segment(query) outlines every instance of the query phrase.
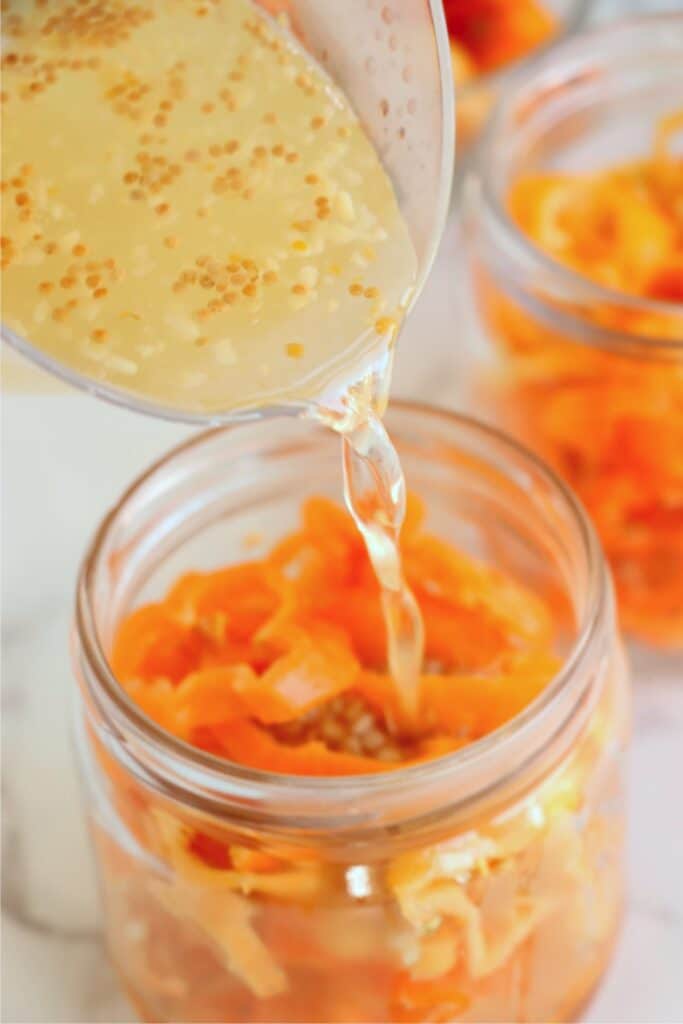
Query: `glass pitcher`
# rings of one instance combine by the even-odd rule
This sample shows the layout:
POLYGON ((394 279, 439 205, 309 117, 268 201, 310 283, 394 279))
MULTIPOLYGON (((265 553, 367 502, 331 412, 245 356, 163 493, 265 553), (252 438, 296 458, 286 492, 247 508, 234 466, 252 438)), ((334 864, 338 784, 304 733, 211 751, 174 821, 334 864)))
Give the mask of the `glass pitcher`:
MULTIPOLYGON (((430 268, 447 212, 453 156, 453 99, 450 56, 440 0, 347 0, 341 19, 338 4, 324 0, 264 0, 258 4, 276 18, 286 18, 299 42, 346 95, 393 184, 401 214, 408 229, 416 257, 417 271, 409 305, 415 300, 430 268)), ((14 355, 26 356, 35 366, 107 400, 168 419, 192 422, 221 421, 265 412, 264 406, 238 410, 198 411, 178 400, 170 404, 133 386, 129 388, 74 369, 32 343, 30 325, 21 332, 4 322, 1 334, 11 347, 5 361, 6 387, 28 393, 45 389, 47 379, 14 355)), ((349 350, 353 350, 353 366, 345 356, 344 379, 335 378, 334 387, 362 377, 375 362, 383 345, 381 337, 355 355, 354 338, 349 338, 349 350)), ((265 403, 270 413, 301 411, 301 401, 287 400, 279 404, 265 403)), ((5 152, 6 170, 11 174, 12 153, 5 152)))

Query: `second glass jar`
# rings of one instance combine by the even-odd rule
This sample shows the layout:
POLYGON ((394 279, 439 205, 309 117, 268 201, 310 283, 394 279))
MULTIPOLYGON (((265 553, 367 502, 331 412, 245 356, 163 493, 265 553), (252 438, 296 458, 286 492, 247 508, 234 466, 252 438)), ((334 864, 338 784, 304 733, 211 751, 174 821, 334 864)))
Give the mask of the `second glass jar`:
MULTIPOLYGON (((527 175, 581 175, 650 158, 661 119, 677 114, 675 98, 683 96, 683 15, 628 20, 575 38, 530 72, 507 93, 489 127, 468 185, 467 230, 473 289, 487 345, 485 359, 472 350, 470 395, 477 410, 514 432, 546 458, 577 492, 595 523, 614 574, 623 625, 639 637, 673 647, 683 646, 683 306, 679 300, 637 297, 597 283, 554 260, 521 231, 509 211, 510 191, 527 175)), ((605 211, 605 241, 617 249, 621 231, 633 230, 626 202, 615 224, 605 211)), ((539 231, 562 230, 562 216, 582 218, 580 207, 552 211, 545 202, 539 231)), ((671 174, 681 173, 674 142, 671 174)), ((648 240, 643 236, 638 252, 644 255, 648 240)))

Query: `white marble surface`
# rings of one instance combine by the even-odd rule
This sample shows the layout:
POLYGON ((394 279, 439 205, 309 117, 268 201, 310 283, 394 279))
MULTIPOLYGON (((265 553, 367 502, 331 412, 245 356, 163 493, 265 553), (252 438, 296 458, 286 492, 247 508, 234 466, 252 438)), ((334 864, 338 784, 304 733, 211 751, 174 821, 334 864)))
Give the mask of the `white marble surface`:
MULTIPOLYGON (((154 422, 67 392, 45 397, 5 396, 2 412, 2 534, 3 629, 2 634, 3 880, 2 1021, 48 1024, 134 1021, 134 1015, 118 991, 100 939, 97 898, 69 740, 70 674, 68 639, 73 589, 79 559, 93 528, 119 492, 145 464, 187 433, 186 429, 154 422)), ((683 1013, 683 659, 634 651, 635 730, 630 768, 629 902, 624 927, 611 970, 584 1019, 595 1024, 682 1024, 683 1013)), ((394 391, 451 406, 458 404, 456 347, 460 331, 467 329, 457 288, 458 236, 451 224, 432 278, 403 336, 394 391)))

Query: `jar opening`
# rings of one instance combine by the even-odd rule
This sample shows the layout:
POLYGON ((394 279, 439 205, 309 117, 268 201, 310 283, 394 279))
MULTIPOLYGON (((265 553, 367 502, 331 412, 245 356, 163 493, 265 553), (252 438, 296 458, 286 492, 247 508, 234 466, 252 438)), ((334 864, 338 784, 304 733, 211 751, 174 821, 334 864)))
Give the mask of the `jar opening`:
MULTIPOLYGON (((567 339, 642 358, 679 360, 683 355, 683 338, 653 333, 632 333, 589 320, 582 311, 598 306, 653 315, 662 321, 681 319, 680 303, 636 295, 593 281, 542 250, 513 220, 507 208, 507 190, 519 167, 529 160, 528 170, 544 168, 563 171, 553 144, 581 137, 584 141, 582 157, 597 147, 603 109, 628 103, 632 115, 638 97, 648 97, 653 107, 660 98, 670 105, 677 80, 683 85, 683 15, 655 14, 624 19, 615 25, 597 27, 557 46, 550 55, 536 62, 502 98, 483 135, 474 176, 469 181, 470 199, 491 235, 495 261, 512 299, 543 324, 567 334, 567 339), (537 282, 538 288, 529 289, 529 281, 537 282), (536 162, 541 149, 545 160, 536 162)), ((612 108, 608 123, 619 121, 612 108)))
POLYGON ((473 804, 504 778, 514 781, 548 752, 549 747, 574 719, 579 729, 582 709, 590 705, 592 684, 600 674, 613 617, 611 593, 597 537, 577 501, 560 480, 529 452, 497 431, 468 418, 417 404, 396 402, 387 417, 390 432, 417 437, 417 444, 455 445, 467 461, 479 458, 489 475, 495 472, 513 493, 536 488, 549 522, 555 516, 573 545, 572 568, 580 577, 582 591, 575 637, 558 674, 535 701, 502 728, 446 757, 378 775, 316 778, 273 774, 246 768, 191 747, 156 725, 129 699, 109 668, 99 615, 118 550, 123 560, 133 545, 150 552, 171 550, 172 537, 182 505, 196 513, 203 503, 187 489, 188 481, 212 463, 224 475, 230 472, 227 462, 242 443, 253 453, 262 450, 267 437, 278 459, 286 451, 293 457, 298 441, 305 447, 322 434, 329 444, 335 440, 303 421, 286 420, 275 441, 271 424, 237 425, 210 431, 173 450, 134 483, 101 525, 85 557, 79 578, 76 602, 76 660, 89 711, 103 724, 99 737, 130 772, 171 796, 225 816, 259 818, 277 828, 286 819, 289 828, 326 830, 404 827, 408 821, 425 823, 473 804), (152 507, 147 529, 140 529, 136 517, 144 505, 159 500, 175 517, 160 527, 159 508, 152 507))

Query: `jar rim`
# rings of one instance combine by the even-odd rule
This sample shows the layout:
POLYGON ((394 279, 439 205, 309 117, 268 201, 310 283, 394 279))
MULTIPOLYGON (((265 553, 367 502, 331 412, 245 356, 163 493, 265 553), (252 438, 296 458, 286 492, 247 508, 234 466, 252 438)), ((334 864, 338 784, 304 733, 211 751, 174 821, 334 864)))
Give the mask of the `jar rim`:
MULTIPOLYGON (((600 24, 562 41, 554 48, 514 77, 509 90, 500 99, 483 132, 468 187, 493 233, 508 267, 519 267, 521 279, 527 281, 541 275, 552 282, 554 291, 566 299, 588 304, 604 304, 625 309, 674 317, 681 315, 680 303, 635 295, 594 281, 549 255, 523 232, 511 217, 494 184, 496 167, 495 152, 499 140, 514 122, 515 111, 527 101, 533 101, 535 111, 543 104, 555 100, 562 86, 564 94, 598 61, 609 61, 604 40, 621 42, 637 35, 640 44, 637 52, 643 53, 643 40, 649 33, 657 43, 683 37, 683 12, 659 12, 622 18, 616 23, 600 24)), ((554 304, 551 317, 546 302, 508 281, 513 297, 542 320, 552 319, 553 325, 566 328, 569 340, 650 358, 683 358, 683 339, 643 333, 637 334, 588 322, 580 315, 554 304)), ((677 45, 683 57, 683 46, 677 45)))
MULTIPOLYGON (((337 830, 350 824, 356 829, 377 828, 376 815, 369 812, 367 804, 374 799, 404 803, 407 792, 423 793, 448 780, 449 811, 460 810, 478 800, 485 791, 453 793, 459 777, 477 770, 494 755, 516 751, 515 771, 519 772, 542 751, 537 736, 554 722, 553 738, 574 714, 590 688, 592 666, 603 657, 606 628, 613 619, 613 597, 602 551, 595 531, 581 505, 567 485, 533 453, 501 431, 474 418, 420 402, 395 401, 388 415, 416 416, 462 430, 504 450, 512 462, 517 458, 547 486, 572 523, 586 567, 587 594, 575 641, 554 678, 531 704, 500 728, 453 753, 423 763, 378 774, 314 777, 266 772, 244 766, 193 747, 169 733, 151 719, 132 701, 114 675, 99 636, 92 599, 100 553, 111 530, 141 489, 172 467, 174 461, 217 437, 246 429, 240 422, 208 430, 174 447, 136 478, 101 522, 83 558, 76 589, 74 655, 88 694, 107 724, 105 742, 133 774, 177 799, 213 814, 240 818, 239 804, 248 809, 245 816, 279 826, 286 819, 288 828, 337 830), (296 811, 281 809, 295 795, 296 811)), ((440 806, 428 814, 400 815, 402 827, 443 816, 444 807, 440 806)))

